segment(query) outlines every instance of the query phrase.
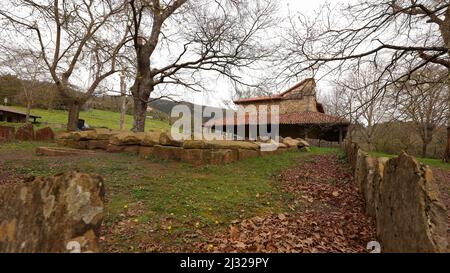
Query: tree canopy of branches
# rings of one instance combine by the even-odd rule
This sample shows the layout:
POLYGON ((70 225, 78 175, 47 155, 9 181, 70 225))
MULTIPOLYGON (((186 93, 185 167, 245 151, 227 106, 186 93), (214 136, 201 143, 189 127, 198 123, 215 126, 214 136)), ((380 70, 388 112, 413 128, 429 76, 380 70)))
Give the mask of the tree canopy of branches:
POLYGON ((422 140, 422 157, 427 157, 427 148, 433 139, 434 133, 441 125, 445 124, 445 120, 448 114, 447 92, 446 85, 444 80, 446 76, 444 71, 442 74, 442 69, 438 70, 435 66, 434 69, 423 69, 414 73, 406 83, 402 85, 402 91, 398 100, 399 113, 407 120, 412 120, 422 140))
POLYGON ((157 87, 161 89, 168 88, 174 89, 181 87, 196 92, 200 91, 207 87, 207 82, 216 80, 212 74, 231 80, 234 84, 254 85, 254 82, 248 80, 242 72, 243 68, 255 68, 258 62, 270 56, 270 51, 274 49, 267 44, 260 43, 261 35, 274 25, 274 11, 276 7, 274 1, 262 0, 255 1, 213 0, 190 1, 186 0, 152 0, 148 1, 140 0, 130 0, 129 4, 131 12, 132 23, 130 29, 132 35, 136 59, 134 63, 136 76, 131 90, 134 100, 134 131, 144 131, 147 105, 150 97, 157 87), (208 72, 209 77, 205 77, 204 72, 208 72))
MULTIPOLYGON (((329 96, 325 98, 328 106, 334 115, 348 119, 351 123, 357 127, 362 127, 365 129, 360 131, 369 150, 374 150, 373 138, 378 128, 378 124, 387 120, 392 116, 395 109, 391 102, 391 98, 384 96, 375 96, 379 89, 379 84, 375 79, 378 75, 376 68, 369 64, 360 67, 360 71, 354 72, 344 73, 341 78, 335 80, 335 87, 329 96)), ((351 126, 348 136, 351 139, 353 126, 351 126)))
POLYGON ((101 82, 121 68, 119 64, 121 50, 127 39, 128 34, 126 30, 128 19, 123 13, 126 3, 118 0, 75 0, 71 1, 59 0, 14 0, 2 4, 0 11, 3 39, 7 39, 6 44, 37 52, 42 57, 48 75, 53 80, 69 111, 67 130, 76 130, 77 126, 80 108, 96 91, 101 82), (18 41, 16 44, 7 41, 18 41))
MULTIPOLYGON (((287 40, 289 45, 286 53, 286 60, 292 60, 285 72, 291 75, 298 75, 307 70, 314 69, 326 68, 338 73, 349 70, 358 70, 362 64, 371 63, 376 66, 380 64, 376 61, 380 56, 390 61, 381 67, 376 81, 381 83, 375 95, 380 96, 392 86, 408 81, 412 73, 432 64, 437 64, 447 70, 447 85, 450 65, 450 1, 432 0, 360 0, 356 3, 347 5, 341 9, 339 14, 335 14, 333 9, 323 9, 320 15, 313 19, 299 16, 297 20, 292 20, 292 28, 287 40), (343 22, 343 18, 348 19, 343 22)), ((450 156, 450 117, 447 117, 448 137, 445 159, 448 160, 450 156)))
POLYGON ((26 122, 29 122, 29 119, 31 108, 35 98, 37 89, 42 85, 42 80, 45 79, 44 66, 43 60, 41 55, 28 49, 28 50, 6 48, 5 46, 1 46, 0 48, 4 50, 3 54, 0 55, 0 66, 7 68, 7 73, 11 72, 21 80, 21 95, 23 96, 26 103, 26 122))

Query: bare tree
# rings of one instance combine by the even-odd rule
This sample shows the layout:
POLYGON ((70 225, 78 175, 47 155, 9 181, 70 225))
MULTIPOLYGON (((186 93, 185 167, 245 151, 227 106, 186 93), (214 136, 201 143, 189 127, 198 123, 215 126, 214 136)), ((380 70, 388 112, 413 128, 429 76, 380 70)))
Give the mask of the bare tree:
POLYGON ((131 28, 136 56, 136 77, 131 90, 134 100, 134 131, 144 131, 147 105, 151 94, 158 88, 162 89, 169 85, 173 89, 180 87, 196 92, 206 89, 208 80, 215 80, 214 75, 232 80, 236 84, 253 86, 254 82, 248 81, 242 73, 242 69, 252 67, 260 60, 269 56, 271 48, 258 42, 261 34, 274 25, 274 10, 276 6, 274 2, 269 0, 247 1, 221 0, 200 0, 196 1, 180 0, 153 0, 149 1, 137 0, 131 0, 129 3, 133 19, 131 28), (208 72, 208 77, 203 73, 208 72))
POLYGON ((21 80, 22 94, 25 100, 26 108, 26 122, 28 123, 32 106, 36 95, 36 91, 42 84, 42 80, 45 79, 44 66, 42 56, 37 53, 30 50, 24 49, 9 48, 3 44, 0 48, 2 53, 0 56, 0 65, 5 69, 10 71, 21 80))
POLYGON ((375 150, 374 141, 374 136, 378 129, 378 125, 392 116, 395 109, 390 102, 390 98, 385 96, 377 96, 380 83, 376 80, 378 73, 375 67, 374 67, 369 64, 360 66, 360 71, 348 73, 340 79, 336 81, 336 85, 339 86, 339 93, 336 93, 336 96, 342 96, 348 98, 345 105, 341 107, 346 110, 347 115, 351 116, 351 121, 361 124, 364 129, 358 131, 362 134, 362 136, 364 141, 370 151, 375 150))
POLYGON ((69 111, 67 129, 76 130, 81 106, 92 96, 102 81, 119 69, 119 59, 122 48, 127 39, 127 32, 128 18, 122 13, 127 3, 117 0, 79 0, 69 1, 49 0, 45 1, 15 0, 4 4, 0 9, 0 17, 3 23, 2 36, 10 41, 19 40, 18 46, 32 49, 39 52, 43 59, 48 73, 54 82, 69 111))
POLYGON ((347 132, 346 139, 352 142, 354 132, 356 127, 358 127, 358 119, 357 114, 355 111, 356 107, 355 98, 356 92, 351 92, 344 86, 335 82, 333 89, 329 92, 319 92, 320 101, 323 103, 325 109, 328 114, 343 118, 344 119, 349 121, 350 125, 347 132))
MULTIPOLYGON (((376 81, 381 83, 376 96, 382 95, 390 86, 409 79, 410 75, 431 63, 438 64, 447 70, 447 77, 449 77, 450 61, 450 1, 431 0, 361 0, 354 4, 350 4, 340 9, 340 14, 335 14, 333 9, 325 9, 321 15, 312 20, 301 16, 291 22, 293 26, 289 36, 289 47, 286 58, 292 61, 285 71, 291 74, 296 75, 312 68, 316 69, 326 67, 335 71, 358 70, 360 65, 369 62, 378 65, 377 60, 379 56, 389 60, 388 64, 383 65, 376 81), (348 20, 342 22, 343 18, 348 20)), ((447 119, 448 135, 445 159, 449 161, 450 153, 450 115, 447 119)))
POLYGON ((120 130, 124 130, 125 126, 125 120, 127 104, 128 100, 127 99, 126 85, 125 80, 125 76, 123 72, 120 76, 120 92, 121 100, 120 115, 120 119, 119 126, 120 130))
POLYGON ((427 157, 427 148, 433 139, 434 133, 441 125, 445 124, 445 120, 449 110, 447 102, 447 87, 444 80, 447 75, 435 67, 419 70, 412 75, 408 81, 402 85, 403 92, 398 100, 399 110, 406 120, 413 121, 422 141, 422 157, 427 157))

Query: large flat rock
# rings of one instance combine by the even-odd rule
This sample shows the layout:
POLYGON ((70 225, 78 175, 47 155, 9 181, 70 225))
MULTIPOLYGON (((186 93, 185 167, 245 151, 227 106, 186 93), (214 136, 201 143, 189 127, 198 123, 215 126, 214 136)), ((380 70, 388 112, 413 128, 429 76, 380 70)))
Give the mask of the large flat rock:
POLYGON ((0 187, 0 252, 38 253, 43 252, 85 252, 89 251, 94 252, 98 251, 97 235, 103 218, 104 198, 104 181, 99 175, 92 175, 75 172, 46 177, 39 177, 30 182, 15 185, 0 187))
POLYGON ((95 154, 95 152, 87 150, 74 149, 70 148, 56 147, 40 147, 36 148, 36 154, 42 156, 71 156, 90 155, 95 154))

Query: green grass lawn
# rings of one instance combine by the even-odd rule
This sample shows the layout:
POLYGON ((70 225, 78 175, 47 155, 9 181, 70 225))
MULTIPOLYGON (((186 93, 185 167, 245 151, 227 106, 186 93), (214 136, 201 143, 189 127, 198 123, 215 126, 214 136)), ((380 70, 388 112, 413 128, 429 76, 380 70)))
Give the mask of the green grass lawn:
MULTIPOLYGON (((419 162, 420 162, 433 168, 436 168, 444 170, 450 170, 450 164, 448 163, 443 162, 443 161, 438 159, 422 158, 417 158, 419 162)), ((370 155, 378 157, 383 157, 392 158, 397 156, 398 155, 389 154, 378 152, 369 152, 370 155)))
MULTIPOLYGON (((95 127, 107 127, 113 129, 119 129, 120 113, 100 110, 93 110, 89 111, 82 111, 80 114, 80 118, 85 120, 88 125, 95 127)), ((44 124, 48 124, 53 127, 57 127, 65 128, 65 124, 67 123, 68 113, 67 111, 57 110, 32 109, 32 114, 43 117, 37 120, 42 123, 40 126, 47 126, 44 124)), ((146 124, 146 130, 170 130, 170 125, 164 121, 147 119, 146 124)), ((125 122, 125 126, 127 130, 131 129, 133 122, 133 117, 130 115, 126 115, 125 122)), ((25 111, 25 107, 13 107, 19 110, 25 111)), ((20 124, 9 123, 7 125, 20 126, 20 124)))
POLYGON ((277 183, 276 175, 301 160, 307 160, 316 154, 334 153, 338 150, 319 148, 313 148, 311 153, 287 152, 280 155, 255 158, 223 166, 210 166, 194 167, 190 165, 152 159, 144 160, 132 155, 99 153, 95 156, 81 157, 39 157, 34 155, 34 148, 40 143, 32 143, 18 150, 15 145, 9 144, 0 149, 0 155, 3 159, 5 167, 20 175, 27 176, 53 175, 57 173, 76 169, 84 172, 101 174, 104 178, 107 193, 106 214, 104 224, 104 243, 108 249, 113 246, 116 251, 130 251, 130 247, 137 251, 149 251, 141 242, 154 243, 167 250, 186 245, 185 239, 191 235, 193 240, 200 240, 202 236, 194 237, 199 232, 209 233, 226 230, 234 220, 268 214, 288 211, 285 201, 291 198, 282 192, 277 183))

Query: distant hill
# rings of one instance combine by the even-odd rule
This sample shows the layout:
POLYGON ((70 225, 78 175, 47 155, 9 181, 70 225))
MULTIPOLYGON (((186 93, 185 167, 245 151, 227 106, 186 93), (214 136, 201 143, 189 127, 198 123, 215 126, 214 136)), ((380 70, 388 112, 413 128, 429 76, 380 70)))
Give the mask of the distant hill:
MULTIPOLYGON (((42 82, 35 92, 35 96, 33 108, 53 109, 64 110, 65 107, 60 96, 52 82, 42 82)), ((21 80, 12 75, 0 75, 0 102, 2 105, 4 97, 8 97, 10 105, 16 105, 25 106, 26 104, 22 95, 23 89, 21 80)), ((178 105, 184 105, 188 106, 192 113, 196 105, 189 102, 176 102, 166 99, 159 99, 148 104, 154 110, 148 115, 158 120, 170 120, 171 110, 178 105)), ((95 109, 116 112, 120 112, 121 105, 122 101, 120 96, 110 95, 99 95, 93 97, 83 108, 84 110, 95 109)), ((130 97, 126 112, 132 116, 133 110, 133 104, 130 97)), ((211 108, 215 111, 221 111, 226 110, 221 108, 213 107, 211 108)), ((208 121, 207 117, 203 122, 208 121)))

